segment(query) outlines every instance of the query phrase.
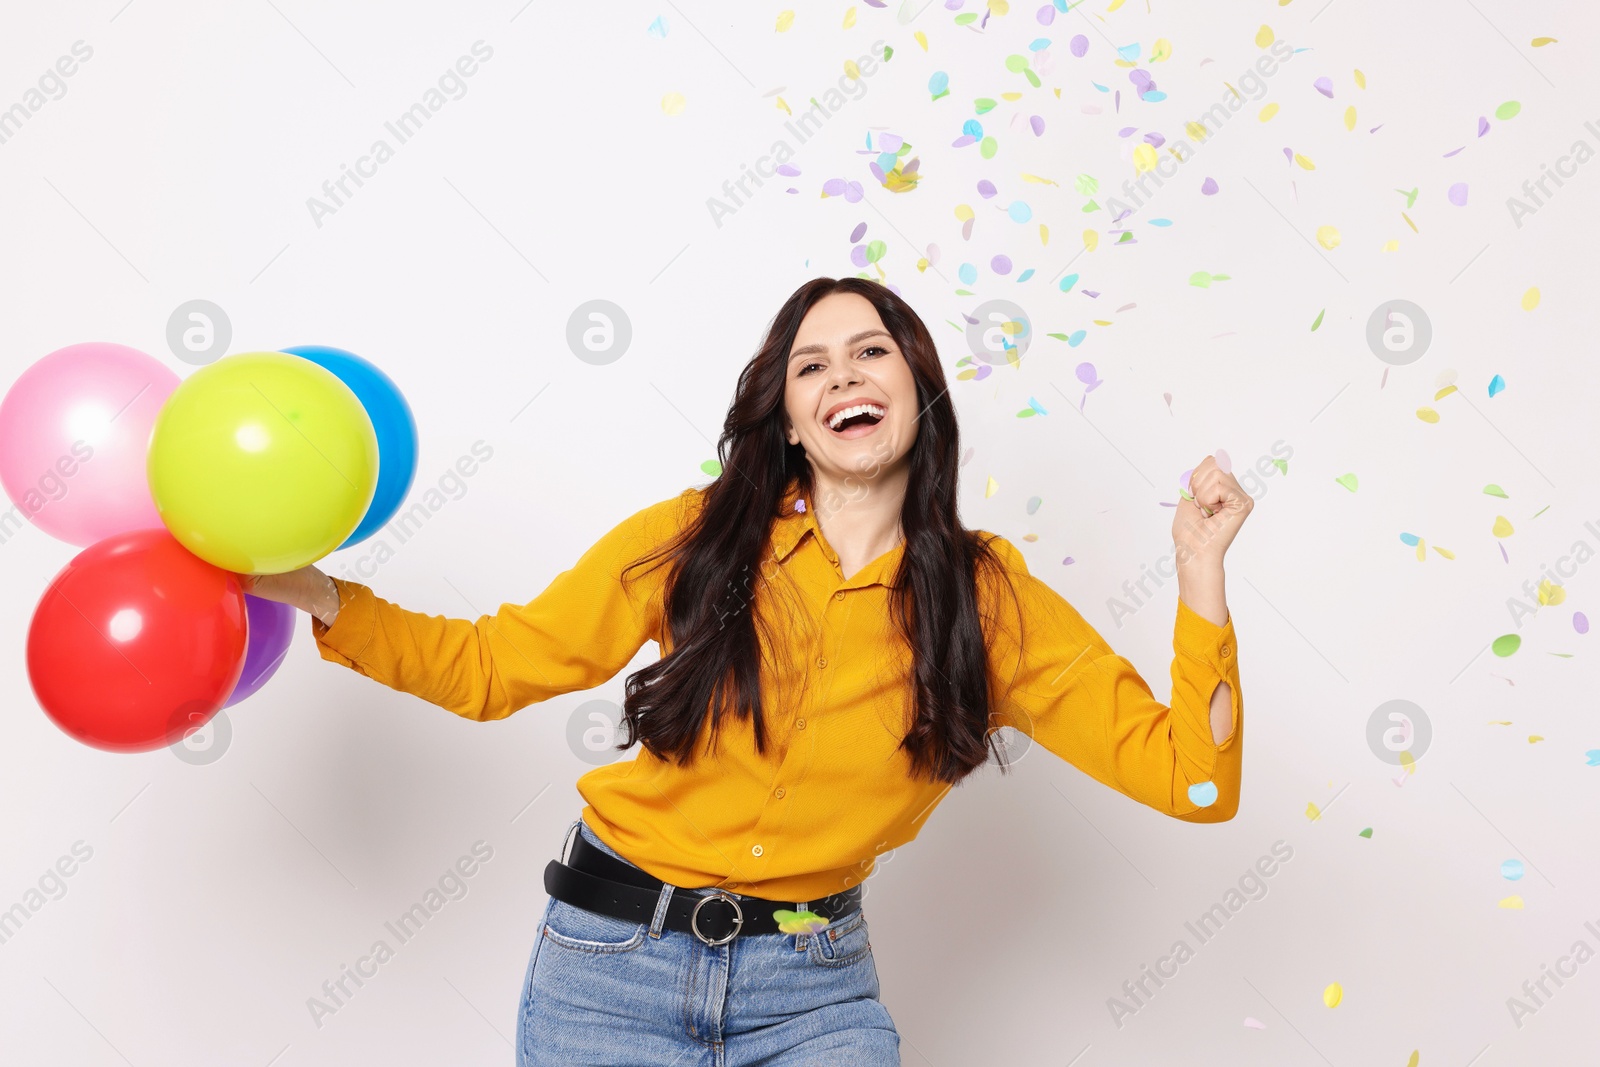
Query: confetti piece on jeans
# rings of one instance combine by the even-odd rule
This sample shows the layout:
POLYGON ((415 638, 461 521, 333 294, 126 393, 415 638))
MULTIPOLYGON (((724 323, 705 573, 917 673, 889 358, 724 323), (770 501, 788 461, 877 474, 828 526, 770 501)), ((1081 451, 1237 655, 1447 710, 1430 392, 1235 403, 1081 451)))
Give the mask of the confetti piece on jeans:
POLYGON ((816 933, 826 927, 830 921, 823 915, 807 910, 798 912, 785 909, 775 909, 772 914, 778 924, 780 932, 792 934, 816 933))
POLYGON ((1213 806, 1218 798, 1218 789, 1214 782, 1208 781, 1188 786, 1188 795, 1191 802, 1202 808, 1213 806))
POLYGON ((1323 1001, 1326 1006, 1330 1008, 1335 1008, 1341 1003, 1343 991, 1340 983, 1335 982, 1330 984, 1323 990, 1323 1001))

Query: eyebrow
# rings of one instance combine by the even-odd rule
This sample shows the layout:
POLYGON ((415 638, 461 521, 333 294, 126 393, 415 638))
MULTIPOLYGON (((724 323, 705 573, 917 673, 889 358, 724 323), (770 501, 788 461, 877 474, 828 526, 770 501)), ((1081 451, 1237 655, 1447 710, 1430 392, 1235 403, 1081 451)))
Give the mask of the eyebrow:
MULTIPOLYGON (((885 330, 874 328, 855 334, 844 343, 847 347, 855 344, 869 337, 876 336, 889 337, 892 341, 892 336, 885 330)), ((814 354, 826 353, 828 345, 817 343, 794 350, 789 358, 791 362, 797 357, 814 354)))

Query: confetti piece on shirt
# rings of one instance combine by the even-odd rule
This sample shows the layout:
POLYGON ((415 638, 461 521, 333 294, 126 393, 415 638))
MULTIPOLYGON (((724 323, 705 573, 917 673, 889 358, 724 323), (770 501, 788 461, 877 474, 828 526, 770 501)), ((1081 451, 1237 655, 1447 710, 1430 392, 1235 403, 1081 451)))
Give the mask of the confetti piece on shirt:
POLYGON ((1323 990, 1323 1001, 1326 1006, 1330 1008, 1335 1008, 1341 1003, 1343 992, 1342 987, 1338 981, 1330 984, 1323 990))
POLYGON ((1218 789, 1214 782, 1208 781, 1189 786, 1188 795, 1191 802, 1202 808, 1213 806, 1218 798, 1218 789))

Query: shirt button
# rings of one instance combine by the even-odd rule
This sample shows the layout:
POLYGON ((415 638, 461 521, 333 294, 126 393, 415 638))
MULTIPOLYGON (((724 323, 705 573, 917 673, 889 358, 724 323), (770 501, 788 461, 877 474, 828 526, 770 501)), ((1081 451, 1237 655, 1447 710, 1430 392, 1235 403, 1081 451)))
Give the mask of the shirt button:
POLYGON ((763 852, 763 847, 759 844, 757 844, 752 847, 752 854, 759 857, 763 852))
POLYGON ((827 667, 827 659, 824 657, 820 657, 817 661, 817 665, 819 669, 827 667))
POLYGON ((806 721, 803 717, 796 720, 796 728, 802 730, 806 727, 806 721))
POLYGON ((780 799, 784 797, 787 791, 782 787, 780 787, 775 790, 775 796, 780 799))
POLYGON ((1225 644, 1220 647, 1220 652, 1223 657, 1228 657, 1231 653, 1231 647, 1225 644))
POLYGON ((834 598, 837 601, 842 601, 845 595, 843 591, 839 591, 835 593, 834 598))

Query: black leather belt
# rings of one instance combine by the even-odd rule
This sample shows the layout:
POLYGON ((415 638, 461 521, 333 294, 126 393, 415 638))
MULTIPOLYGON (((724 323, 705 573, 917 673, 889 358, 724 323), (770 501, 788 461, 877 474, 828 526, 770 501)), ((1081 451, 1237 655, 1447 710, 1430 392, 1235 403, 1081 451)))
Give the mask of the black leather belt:
MULTIPOLYGON (((551 859, 544 872, 544 885, 549 896, 590 911, 631 922, 648 925, 653 921, 663 882, 634 865, 618 859, 591 844, 578 831, 567 863, 551 859)), ((739 934, 781 933, 774 911, 796 909, 794 904, 738 895, 718 889, 704 895, 688 892, 674 892, 669 904, 663 928, 691 932, 708 945, 726 944, 739 934)), ((848 891, 808 903, 807 909, 833 922, 859 908, 863 889, 858 885, 848 891)))

